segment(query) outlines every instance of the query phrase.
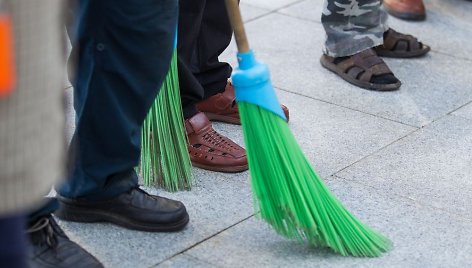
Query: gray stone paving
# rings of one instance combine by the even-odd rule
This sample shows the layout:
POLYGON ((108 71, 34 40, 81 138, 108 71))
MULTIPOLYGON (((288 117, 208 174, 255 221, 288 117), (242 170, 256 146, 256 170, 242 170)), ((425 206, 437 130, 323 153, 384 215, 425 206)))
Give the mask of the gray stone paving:
MULTIPOLYGON (((98 257, 108 267, 401 267, 468 267, 472 262, 472 76, 472 59, 470 45, 472 41, 472 2, 460 0, 427 0, 428 18, 426 22, 410 23, 391 18, 390 25, 397 30, 414 34, 433 48, 432 52, 424 58, 412 60, 386 59, 387 63, 404 84, 400 91, 387 93, 371 92, 351 86, 320 66, 319 60, 324 32, 320 23, 321 2, 312 0, 242 0, 241 6, 251 44, 259 59, 269 64, 273 82, 281 101, 290 107, 291 115, 290 127, 310 161, 332 190, 350 210, 368 224, 390 237, 394 244, 393 250, 379 258, 364 259, 339 256, 325 249, 313 248, 301 242, 291 241, 279 236, 267 225, 255 216, 248 172, 237 174, 221 174, 194 169, 195 187, 191 192, 167 193, 159 189, 147 188, 150 192, 181 200, 187 205, 191 218, 189 226, 182 233, 154 234, 127 230, 107 224, 85 224, 60 222, 68 235, 98 257)), ((215 128, 240 143, 244 142, 240 126, 215 124, 215 128)), ((235 64, 235 48, 233 43, 221 58, 235 64)), ((73 114, 69 111, 68 136, 73 130, 73 114)), ((66 91, 70 98, 71 88, 66 91)))

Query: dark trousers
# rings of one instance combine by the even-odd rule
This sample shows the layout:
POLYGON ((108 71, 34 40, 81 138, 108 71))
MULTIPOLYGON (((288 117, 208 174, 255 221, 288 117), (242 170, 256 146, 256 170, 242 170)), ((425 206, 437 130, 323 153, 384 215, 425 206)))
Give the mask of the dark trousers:
POLYGON ((76 69, 73 81, 74 89, 74 103, 76 114, 76 128, 70 148, 69 177, 58 191, 61 196, 72 198, 85 198, 91 200, 109 199, 138 186, 138 179, 134 169, 138 164, 140 156, 141 127, 151 105, 155 99, 169 66, 177 22, 178 6, 177 0, 142 0, 138 1, 128 0, 80 0, 77 15, 77 21, 69 32, 73 46, 71 58, 76 59, 76 69))
POLYGON ((26 217, 23 215, 17 215, 13 216, 0 216, 0 268, 23 268, 27 267, 26 261, 27 259, 27 242, 25 233, 26 227, 26 217))
POLYGON ((179 20, 178 43, 178 60, 179 78, 183 110, 185 119, 192 117, 198 112, 194 104, 216 94, 224 91, 227 81, 231 74, 231 66, 227 63, 219 61, 218 57, 227 47, 231 41, 232 30, 223 0, 179 0, 179 20))

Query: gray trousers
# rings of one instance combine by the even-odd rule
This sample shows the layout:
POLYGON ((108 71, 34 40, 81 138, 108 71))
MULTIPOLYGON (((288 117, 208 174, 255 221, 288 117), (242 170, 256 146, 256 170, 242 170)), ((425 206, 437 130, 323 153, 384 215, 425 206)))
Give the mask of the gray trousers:
POLYGON ((387 22, 387 15, 385 11, 381 9, 382 0, 325 0, 321 20, 326 33, 326 38, 324 46, 324 53, 333 57, 340 57, 352 55, 372 47, 383 44, 383 33, 389 29, 387 22))
POLYGON ((63 81, 64 59, 62 8, 62 0, 4 0, 13 17, 17 79, 17 86, 12 94, 5 98, 0 98, 0 215, 28 210, 37 205, 50 190, 53 184, 62 174, 64 142, 63 81))

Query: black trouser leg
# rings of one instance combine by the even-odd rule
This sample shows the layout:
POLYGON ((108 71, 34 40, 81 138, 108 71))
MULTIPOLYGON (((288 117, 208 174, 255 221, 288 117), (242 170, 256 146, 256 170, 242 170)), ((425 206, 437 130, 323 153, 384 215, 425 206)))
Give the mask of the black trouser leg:
POLYGON ((0 267, 19 268, 26 268, 27 266, 26 262, 27 256, 27 241, 25 233, 26 225, 26 216, 22 215, 17 215, 13 216, 0 216, 0 267))
POLYGON ((179 77, 184 115, 186 119, 191 117, 198 112, 194 105, 200 101, 216 94, 224 91, 227 81, 231 74, 231 66, 227 63, 219 61, 218 57, 227 47, 231 40, 232 32, 225 6, 224 1, 218 0, 180 0, 179 29, 178 41, 179 67, 179 77))

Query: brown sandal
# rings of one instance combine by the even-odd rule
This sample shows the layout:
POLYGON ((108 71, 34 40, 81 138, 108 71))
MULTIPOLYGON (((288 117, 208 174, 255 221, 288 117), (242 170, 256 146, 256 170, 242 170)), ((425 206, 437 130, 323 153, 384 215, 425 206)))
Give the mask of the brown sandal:
POLYGON ((374 77, 390 74, 393 75, 392 72, 382 59, 378 57, 376 53, 371 49, 368 49, 351 56, 346 59, 336 63, 335 58, 325 55, 322 56, 320 60, 322 66, 333 72, 338 74, 342 78, 352 84, 367 89, 381 91, 390 91, 398 89, 401 85, 401 82, 397 80, 395 83, 385 84, 375 83, 371 82, 374 77))
POLYGON ((383 45, 378 46, 374 48, 374 49, 378 56, 386 57, 399 58, 404 58, 419 57, 424 55, 430 51, 430 47, 418 41, 418 39, 410 35, 399 33, 392 29, 389 29, 384 35, 384 41, 383 45))
MULTIPOLYGON (((228 81, 226 86, 224 92, 214 95, 196 104, 197 109, 202 112, 204 112, 210 121, 218 121, 233 124, 241 124, 239 112, 238 107, 236 103, 236 99, 234 87, 230 81, 228 81)), ((283 105, 281 105, 283 111, 288 121, 289 119, 289 111, 287 107, 283 105)))
POLYGON ((205 114, 200 112, 189 119, 185 120, 185 126, 189 142, 188 149, 191 161, 194 166, 212 171, 225 172, 240 172, 248 169, 248 165, 246 151, 228 138, 215 131, 205 114))

